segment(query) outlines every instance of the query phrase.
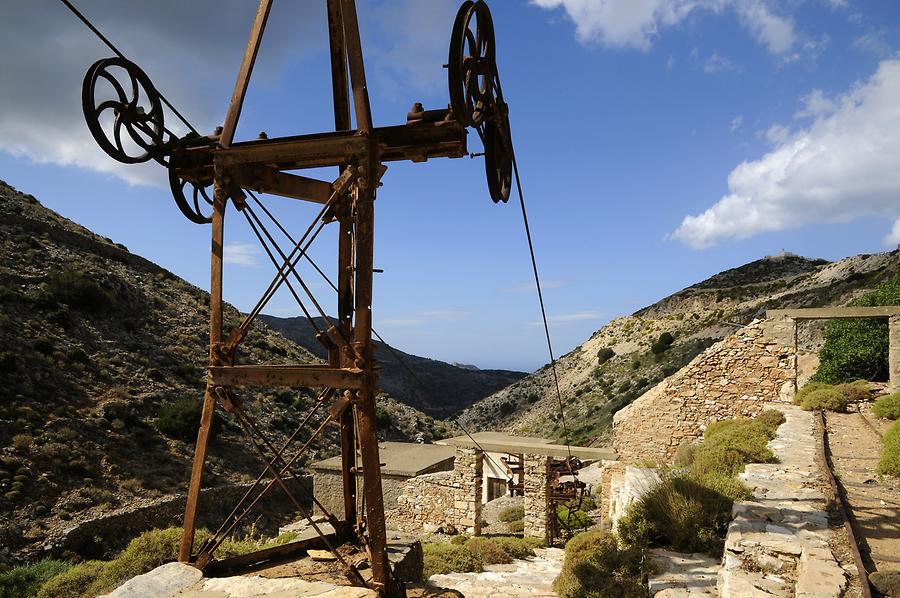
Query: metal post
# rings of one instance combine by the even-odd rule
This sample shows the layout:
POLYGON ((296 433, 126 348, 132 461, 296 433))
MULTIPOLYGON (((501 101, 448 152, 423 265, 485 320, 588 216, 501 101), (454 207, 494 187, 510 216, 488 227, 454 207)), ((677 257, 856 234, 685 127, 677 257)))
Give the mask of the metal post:
MULTIPOLYGON (((223 320, 223 303, 222 294, 223 272, 224 219, 227 197, 227 193, 222 170, 216 167, 214 182, 214 211, 212 217, 210 304, 210 344, 209 361, 210 365, 221 365, 217 349, 222 340, 223 320)), ((197 508, 202 481, 202 477, 216 401, 211 382, 208 381, 204 397, 204 401, 193 461, 191 478, 186 503, 182 537, 179 549, 179 562, 190 562, 196 526, 197 508)))
MULTIPOLYGON (((336 131, 349 130, 351 126, 347 58, 343 18, 339 0, 328 0, 327 5, 335 127, 336 131)), ((353 248, 352 225, 345 205, 339 210, 338 269, 338 325, 346 338, 350 338, 352 333, 353 301, 353 248)), ((344 410, 340 419, 343 495, 345 523, 348 532, 356 529, 357 513, 356 442, 354 420, 354 409, 344 410)), ((352 358, 342 349, 337 357, 337 366, 342 367, 353 367, 352 358)))

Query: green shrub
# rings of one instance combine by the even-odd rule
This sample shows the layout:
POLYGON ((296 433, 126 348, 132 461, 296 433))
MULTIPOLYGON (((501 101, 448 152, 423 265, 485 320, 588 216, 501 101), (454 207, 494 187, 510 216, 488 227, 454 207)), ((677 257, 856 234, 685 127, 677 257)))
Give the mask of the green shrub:
POLYGON ((606 347, 599 350, 597 355, 598 359, 598 364, 601 365, 605 363, 615 356, 615 352, 612 348, 606 347))
POLYGON ((900 391, 895 393, 882 397, 875 402, 873 406, 873 412, 876 417, 883 419, 888 419, 895 420, 900 419, 900 391))
POLYGON ((849 402, 863 402, 871 399, 871 391, 867 382, 863 381, 855 381, 857 382, 840 384, 836 388, 845 398, 849 402))
POLYGON ((585 529, 593 525, 593 521, 582 509, 574 509, 560 504, 557 508, 556 516, 560 527, 565 530, 578 530, 585 529))
POLYGON ((37 598, 84 598, 88 596, 92 597, 98 595, 88 593, 97 580, 105 566, 105 562, 97 561, 87 561, 76 565, 64 572, 57 575, 49 580, 37 593, 37 598))
POLYGON ((884 446, 882 454, 877 467, 877 472, 880 474, 900 477, 900 422, 895 422, 884 436, 884 446))
MULTIPOLYGON (((196 439, 202 415, 203 401, 189 395, 183 395, 172 402, 161 406, 159 412, 159 416, 157 420, 157 426, 160 432, 171 438, 188 442, 192 442, 196 439)), ((211 437, 216 435, 219 425, 218 417, 214 413, 211 437)))
POLYGON ((71 566, 66 563, 53 560, 45 560, 31 565, 15 568, 0 574, 0 598, 30 598, 36 596, 41 586, 45 584, 52 578, 68 570, 71 566))
POLYGON ((534 555, 534 549, 543 546, 543 542, 536 538, 524 538, 505 536, 492 537, 491 540, 500 546, 511 559, 524 559, 534 555))
POLYGON ((703 442, 694 449, 691 470, 695 475, 719 475, 732 477, 741 472, 747 463, 770 463, 775 461, 775 456, 767 446, 768 442, 774 437, 775 431, 783 420, 783 414, 775 415, 767 411, 760 414, 757 419, 737 418, 715 422, 709 425, 705 433, 703 442))
POLYGON ((45 299, 52 303, 63 303, 82 310, 97 313, 107 309, 113 305, 114 297, 112 293, 102 287, 90 276, 82 272, 68 268, 61 270, 56 270, 48 273, 42 285, 42 289, 45 299))
POLYGON ((618 528, 620 536, 627 545, 642 548, 652 545, 669 547, 680 552, 705 552, 716 555, 721 554, 725 532, 729 523, 733 499, 689 476, 677 476, 664 480, 632 504, 624 517, 620 519, 618 528))
POLYGON ((823 388, 809 393, 803 397, 799 404, 801 408, 808 411, 817 410, 824 410, 845 413, 849 402, 846 395, 837 388, 823 388))
POLYGON ((620 547, 614 535, 604 531, 589 531, 575 536, 567 543, 562 571, 553 583, 553 589, 560 598, 643 597, 646 593, 643 586, 644 579, 651 571, 640 550, 633 547, 620 547))
MULTIPOLYGON (((861 378, 868 380, 881 381, 887 379, 888 371, 888 324, 884 320, 868 319, 833 320, 826 328, 824 345, 820 353, 820 365, 812 380, 822 382, 839 383, 861 378)), ((900 305, 900 271, 874 291, 853 302, 853 306, 893 306, 900 305)))
POLYGON ((809 382, 797 391, 794 401, 795 404, 800 405, 803 399, 809 394, 821 389, 830 389, 835 387, 831 384, 823 382, 809 382))
POLYGON ((482 565, 467 547, 458 545, 441 543, 425 543, 423 547, 423 555, 424 561, 423 578, 427 580, 432 575, 456 572, 478 572, 482 571, 482 565))
POLYGON ((507 528, 510 533, 520 533, 524 532, 524 519, 513 521, 507 523, 507 528))
POLYGON ((482 565, 495 564, 503 564, 512 562, 512 557, 504 550, 503 546, 489 538, 475 536, 469 539, 465 544, 465 548, 469 550, 477 561, 482 565))
POLYGON ((499 515, 499 520, 503 522, 510 522, 524 519, 524 506, 520 505, 508 507, 502 510, 499 515))

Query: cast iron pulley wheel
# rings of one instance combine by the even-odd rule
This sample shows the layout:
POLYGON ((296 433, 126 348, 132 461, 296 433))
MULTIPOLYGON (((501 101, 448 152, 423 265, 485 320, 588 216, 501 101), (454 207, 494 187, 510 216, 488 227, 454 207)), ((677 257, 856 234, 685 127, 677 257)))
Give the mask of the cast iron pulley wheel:
POLYGON ((489 191, 492 199, 495 203, 508 201, 511 190, 513 170, 513 163, 512 144, 509 129, 509 123, 506 115, 505 105, 501 104, 499 117, 484 122, 484 133, 483 138, 485 154, 485 167, 489 191))
POLYGON ((177 175, 174 169, 169 168, 169 181, 173 197, 179 209, 188 219, 197 224, 207 224, 211 222, 211 215, 213 203, 212 192, 212 183, 204 185, 186 181, 177 175), (188 194, 184 194, 187 188, 188 194))
POLYGON ((83 82, 82 95, 83 112, 89 129, 95 140, 105 152, 118 161, 131 164, 145 162, 152 158, 165 165, 166 155, 162 148, 164 141, 164 115, 160 96, 147 75, 135 64, 121 57, 100 59, 90 67, 83 82))
POLYGON ((484 0, 466 0, 461 6, 457 14, 451 35, 448 65, 448 78, 451 107, 457 121, 464 126, 478 127, 493 111, 496 104, 494 93, 494 78, 496 73, 494 28, 490 11, 484 0))

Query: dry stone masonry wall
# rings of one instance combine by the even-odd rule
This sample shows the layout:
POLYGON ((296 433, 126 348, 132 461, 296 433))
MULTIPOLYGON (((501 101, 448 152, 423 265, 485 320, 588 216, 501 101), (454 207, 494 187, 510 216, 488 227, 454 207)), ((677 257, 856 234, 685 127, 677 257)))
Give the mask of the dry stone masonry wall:
POLYGON ((643 395, 632 404, 616 413, 614 417, 614 449, 624 463, 668 462, 673 458, 680 445, 701 437, 707 425, 715 421, 741 416, 756 416, 766 403, 776 401, 789 402, 793 395, 795 379, 795 351, 788 337, 792 337, 793 323, 755 321, 700 354, 681 370, 643 395))
POLYGON ((421 475, 411 478, 404 483, 397 500, 397 507, 386 514, 388 528, 415 533, 422 532, 436 532, 440 528, 447 530, 452 526, 456 530, 479 535, 481 528, 481 508, 483 456, 481 451, 461 447, 456 449, 453 471, 421 475))
POLYGON ((523 458, 524 474, 524 535, 539 538, 549 542, 549 488, 550 458, 546 456, 525 454, 523 458))

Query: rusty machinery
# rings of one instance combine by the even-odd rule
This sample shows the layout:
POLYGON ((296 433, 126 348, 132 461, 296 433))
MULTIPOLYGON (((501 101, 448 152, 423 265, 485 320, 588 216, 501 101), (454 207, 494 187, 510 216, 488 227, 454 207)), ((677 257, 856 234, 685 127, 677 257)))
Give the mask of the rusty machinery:
POLYGON ((403 595, 402 585, 393 578, 387 556, 385 523, 375 416, 376 377, 372 343, 374 200, 386 162, 405 160, 420 162, 439 157, 459 158, 467 155, 467 128, 476 130, 483 146, 489 192, 495 203, 509 199, 513 172, 513 154, 506 103, 503 98, 495 57, 495 38, 490 10, 484 0, 462 2, 452 29, 447 69, 450 101, 447 109, 425 110, 417 102, 403 125, 378 127, 372 123, 355 0, 327 0, 335 132, 237 142, 233 137, 273 1, 260 0, 223 126, 210 135, 199 134, 157 90, 147 75, 109 42, 67 0, 63 0, 117 55, 95 62, 88 71, 83 84, 83 110, 90 132, 103 150, 121 163, 139 163, 154 160, 167 168, 175 204, 188 219, 198 224, 211 224, 210 342, 208 375, 187 500, 179 559, 203 569, 210 565, 249 563, 303 548, 302 543, 234 559, 215 560, 215 550, 271 489, 279 487, 319 534, 317 540, 332 551, 353 585, 367 584, 357 569, 334 550, 334 541, 365 545, 373 572, 369 585, 388 595, 403 595), (211 425, 217 403, 235 419, 266 467, 214 535, 192 552, 211 425), (307 302, 327 323, 316 336, 328 351, 328 365, 236 365, 236 356, 255 318, 283 284, 315 327, 307 302), (257 304, 232 331, 223 329, 223 222, 229 206, 245 218, 278 270, 257 304), (340 427, 344 504, 342 517, 329 513, 312 497, 337 532, 325 535, 286 481, 304 454, 328 425, 340 427), (234 388, 255 386, 321 388, 317 401, 282 448, 273 446, 245 410, 234 388), (338 318, 330 320, 296 269, 321 230, 330 223, 338 226, 338 318), (297 239, 281 226, 254 191, 317 203, 317 215, 297 239), (267 230, 256 208, 265 213, 291 241, 291 250, 283 251, 267 230), (340 176, 330 182, 289 172, 320 167, 338 167, 340 176), (166 108, 192 130, 180 137, 166 127, 166 108), (360 471, 363 497, 357 496, 360 471))

